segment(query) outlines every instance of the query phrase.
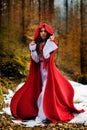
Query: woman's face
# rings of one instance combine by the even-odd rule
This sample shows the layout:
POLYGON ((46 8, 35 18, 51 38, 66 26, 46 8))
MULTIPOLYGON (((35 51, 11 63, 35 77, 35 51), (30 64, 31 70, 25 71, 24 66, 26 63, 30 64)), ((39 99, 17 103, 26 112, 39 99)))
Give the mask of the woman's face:
POLYGON ((45 28, 44 27, 40 29, 40 37, 44 40, 45 40, 47 36, 47 32, 45 28))

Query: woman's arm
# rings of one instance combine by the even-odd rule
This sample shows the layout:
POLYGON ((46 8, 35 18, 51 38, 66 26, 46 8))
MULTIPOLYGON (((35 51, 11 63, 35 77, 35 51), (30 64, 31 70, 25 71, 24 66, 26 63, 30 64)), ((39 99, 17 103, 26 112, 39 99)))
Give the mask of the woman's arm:
POLYGON ((29 45, 30 53, 33 60, 37 63, 39 62, 39 58, 38 54, 36 50, 36 45, 34 41, 32 41, 29 45))

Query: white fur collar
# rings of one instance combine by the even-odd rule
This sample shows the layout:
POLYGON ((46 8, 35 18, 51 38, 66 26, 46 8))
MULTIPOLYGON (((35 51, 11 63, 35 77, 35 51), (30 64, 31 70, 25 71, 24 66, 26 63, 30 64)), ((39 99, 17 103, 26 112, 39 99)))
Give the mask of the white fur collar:
POLYGON ((48 39, 43 49, 43 53, 44 57, 45 57, 50 54, 50 53, 58 48, 58 47, 54 42, 49 39, 48 39))

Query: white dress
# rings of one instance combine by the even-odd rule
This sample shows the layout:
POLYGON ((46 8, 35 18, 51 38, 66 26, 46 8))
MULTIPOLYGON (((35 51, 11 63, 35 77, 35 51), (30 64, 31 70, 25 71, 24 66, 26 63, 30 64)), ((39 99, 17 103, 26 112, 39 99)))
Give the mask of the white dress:
MULTIPOLYGON (((45 112, 44 114, 43 107, 43 98, 46 85, 48 72, 48 66, 45 67, 47 68, 43 68, 43 62, 40 62, 40 69, 42 84, 42 90, 40 94, 37 102, 39 112, 38 110, 38 114, 35 120, 38 121, 42 121, 46 119, 45 112)), ((56 49, 58 48, 56 44, 49 39, 48 39, 45 45, 44 46, 43 51, 43 55, 45 59, 48 59, 50 56, 50 52, 51 52, 56 49)), ((41 60, 36 51, 32 51, 31 49, 31 45, 29 45, 29 47, 31 51, 31 56, 33 60, 37 63, 41 60)))

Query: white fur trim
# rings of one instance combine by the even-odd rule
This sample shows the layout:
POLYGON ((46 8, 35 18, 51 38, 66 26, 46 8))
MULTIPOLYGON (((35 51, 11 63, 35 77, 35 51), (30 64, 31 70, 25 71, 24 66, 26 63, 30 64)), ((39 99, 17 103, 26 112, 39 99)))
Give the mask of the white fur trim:
POLYGON ((36 51, 32 52, 31 50, 31 56, 33 60, 37 63, 39 62, 39 57, 36 51))
POLYGON ((49 39, 48 39, 43 49, 43 54, 44 58, 47 58, 45 59, 49 58, 51 52, 57 49, 58 47, 54 42, 49 39))
POLYGON ((36 49, 36 44, 35 43, 33 44, 29 44, 29 48, 31 52, 32 51, 36 49))

